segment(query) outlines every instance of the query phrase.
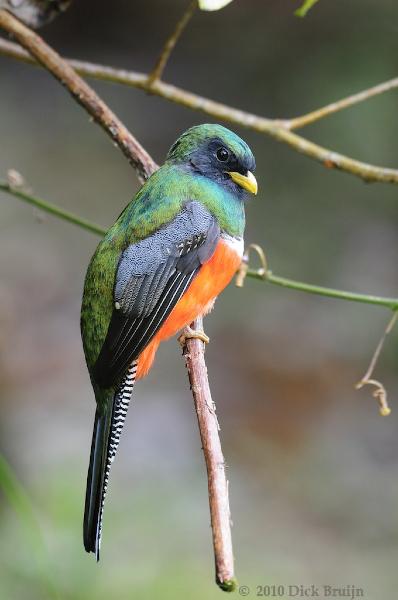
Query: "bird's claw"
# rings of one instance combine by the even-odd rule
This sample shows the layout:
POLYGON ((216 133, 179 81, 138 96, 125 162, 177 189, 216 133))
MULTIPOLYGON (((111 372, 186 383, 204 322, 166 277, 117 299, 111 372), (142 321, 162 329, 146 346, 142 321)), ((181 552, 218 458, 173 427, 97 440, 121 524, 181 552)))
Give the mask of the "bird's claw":
POLYGON ((206 344, 210 342, 210 338, 206 335, 204 331, 197 330, 193 330, 190 326, 184 328, 184 330, 182 334, 178 337, 178 341, 182 347, 184 347, 186 343, 187 339, 199 339, 205 343, 207 343, 206 344))

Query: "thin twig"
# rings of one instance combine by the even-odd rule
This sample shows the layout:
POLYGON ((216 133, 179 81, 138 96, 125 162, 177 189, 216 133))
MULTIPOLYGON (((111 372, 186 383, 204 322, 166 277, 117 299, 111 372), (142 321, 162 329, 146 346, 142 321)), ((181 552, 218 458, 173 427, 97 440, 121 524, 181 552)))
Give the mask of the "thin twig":
POLYGON ((92 233, 102 236, 105 234, 106 230, 97 225, 86 220, 79 216, 60 208, 55 205, 33 196, 22 189, 12 187, 7 181, 0 181, 0 190, 12 195, 29 204, 45 212, 53 215, 61 219, 74 224, 92 233))
POLYGON ((189 5, 180 19, 177 23, 173 32, 166 41, 160 55, 159 56, 154 68, 147 78, 147 84, 150 89, 154 82, 160 80, 170 56, 174 48, 180 37, 193 15, 197 6, 197 0, 193 0, 189 5))
POLYGON ((156 169, 156 164, 141 145, 118 118, 92 89, 59 54, 46 44, 43 39, 5 10, 0 10, 0 27, 17 39, 19 43, 66 88, 74 98, 91 116, 103 129, 119 147, 137 172, 142 182, 156 169))
MULTIPOLYGON (((286 278, 274 274, 268 268, 264 273, 264 268, 256 269, 250 269, 247 262, 243 262, 240 270, 237 275, 237 281, 240 285, 237 287, 242 287, 245 276, 283 287, 299 291, 331 298, 379 306, 393 310, 398 310, 398 298, 393 298, 357 293, 320 286, 286 278)), ((106 230, 97 225, 92 223, 73 213, 64 210, 53 204, 35 197, 22 190, 11 187, 9 183, 0 180, 0 190, 1 190, 38 208, 43 211, 74 224, 87 231, 103 236, 106 232, 106 230)))
POLYGON ((284 121, 284 125, 290 130, 302 128, 316 121, 326 117, 376 96, 394 89, 398 88, 398 78, 394 78, 352 95, 308 113, 301 116, 284 121))
POLYGON ((379 381, 371 377, 372 376, 385 342, 387 336, 393 329, 398 317, 398 311, 396 310, 388 323, 386 328, 379 342, 373 355, 368 368, 365 374, 354 387, 358 390, 367 385, 372 385, 375 389, 372 394, 375 399, 379 402, 379 408, 381 416, 387 416, 391 413, 391 409, 389 407, 387 397, 387 392, 383 384, 379 381))
MULTIPOLYGON (((210 510, 216 573, 216 583, 225 591, 234 591, 236 585, 232 547, 228 484, 225 471, 225 463, 219 436, 219 426, 216 414, 216 408, 212 398, 208 380, 207 369, 204 358, 204 343, 199 339, 187 337, 183 350, 191 388, 193 395, 207 471, 210 510)), ((199 331, 203 330, 203 320, 199 317, 191 326, 193 330, 199 331)))
POLYGON ((236 286, 242 288, 246 277, 255 275, 255 277, 266 281, 268 271, 269 273, 268 266, 266 255, 263 249, 260 245, 251 243, 245 251, 243 255, 241 264, 236 276, 236 286), (260 261, 261 265, 260 269, 254 270, 249 270, 250 254, 251 250, 255 251, 260 261))
POLYGON ((259 244, 250 244, 244 254, 241 265, 236 276, 236 285, 241 288, 244 284, 245 278, 249 277, 283 287, 317 295, 350 301, 381 306, 394 310, 398 310, 398 299, 369 295, 355 293, 311 284, 282 277, 274 274, 269 268, 265 252, 259 244), (253 269, 249 268, 249 257, 251 249, 255 251, 260 260, 261 266, 257 269, 253 269))
MULTIPOLYGON (((289 120, 267 118, 243 111, 198 95, 162 81, 156 81, 148 88, 148 75, 136 72, 123 70, 92 63, 75 60, 70 60, 69 64, 80 74, 109 82, 116 83, 138 88, 152 93, 172 102, 204 113, 218 120, 226 121, 269 136, 276 140, 286 144, 296 151, 316 160, 328 169, 335 168, 356 176, 367 182, 381 182, 398 184, 398 170, 374 165, 359 161, 316 144, 289 130, 289 120)), ((36 63, 15 44, 0 40, 0 54, 32 64, 36 63)))
POLYGON ((262 280, 275 285, 299 291, 326 297, 361 303, 382 306, 394 310, 398 310, 398 298, 392 298, 366 294, 362 294, 315 285, 295 280, 290 279, 273 274, 271 270, 267 272, 266 277, 257 271, 249 269, 246 276, 262 280))

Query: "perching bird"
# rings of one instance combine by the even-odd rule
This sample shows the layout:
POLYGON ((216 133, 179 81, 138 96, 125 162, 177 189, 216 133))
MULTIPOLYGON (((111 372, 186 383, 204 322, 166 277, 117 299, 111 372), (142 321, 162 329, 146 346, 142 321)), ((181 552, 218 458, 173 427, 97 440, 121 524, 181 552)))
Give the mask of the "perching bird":
POLYGON ((241 263, 245 220, 244 200, 247 192, 257 194, 257 183, 254 176, 255 160, 247 144, 235 134, 222 126, 208 124, 193 127, 185 132, 172 146, 162 167, 151 176, 100 242, 89 265, 85 281, 81 317, 82 339, 87 363, 97 402, 87 482, 84 522, 84 547, 99 559, 103 509, 111 465, 117 450, 135 380, 144 377, 149 370, 160 342, 174 335, 196 318, 209 312, 217 296, 231 280, 241 263))

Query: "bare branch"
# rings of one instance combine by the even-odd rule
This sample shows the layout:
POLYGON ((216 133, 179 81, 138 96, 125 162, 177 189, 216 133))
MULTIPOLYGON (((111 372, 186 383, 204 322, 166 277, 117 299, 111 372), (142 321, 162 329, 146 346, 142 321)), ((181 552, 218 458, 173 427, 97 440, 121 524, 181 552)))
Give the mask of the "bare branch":
POLYGON ((178 22, 173 32, 166 41, 161 53, 153 70, 148 76, 147 80, 147 84, 149 88, 155 83, 153 82, 160 80, 170 56, 174 48, 180 37, 193 15, 197 6, 197 0, 192 0, 181 18, 178 22))
POLYGON ((155 163, 146 151, 118 118, 92 89, 74 70, 63 58, 45 43, 43 39, 23 24, 6 10, 0 10, 0 27, 17 39, 20 44, 65 87, 75 99, 105 131, 119 147, 137 172, 140 179, 144 181, 157 168, 155 163))
POLYGON ((329 104, 319 109, 295 118, 283 121, 286 128, 290 130, 302 128, 316 121, 326 117, 376 96, 394 89, 398 88, 398 78, 394 78, 335 102, 329 104))
POLYGON ((247 276, 262 280, 275 285, 286 288, 321 296, 355 302, 380 306, 394 310, 398 310, 398 299, 396 298, 378 296, 358 293, 310 284, 303 282, 290 279, 276 275, 271 271, 267 271, 265 276, 259 271, 248 269, 247 276))
POLYGON ((103 228, 96 224, 90 222, 75 214, 60 208, 55 205, 38 198, 29 193, 20 185, 13 185, 12 181, 8 177, 8 181, 0 181, 0 190, 16 197, 24 202, 33 206, 38 209, 78 226, 85 230, 98 235, 102 236, 107 232, 103 228))
POLYGON ((372 376, 387 337, 394 327, 398 317, 398 311, 396 310, 388 323, 386 328, 379 342, 373 355, 368 368, 365 374, 359 382, 354 386, 358 390, 366 385, 370 385, 375 388, 372 394, 375 399, 379 402, 380 412, 381 416, 387 416, 391 413, 391 409, 389 407, 387 399, 387 392, 383 384, 379 381, 371 377, 372 376))
MULTIPOLYGON (((234 591, 236 584, 234 573, 228 488, 225 470, 225 463, 219 436, 219 426, 216 414, 216 408, 212 398, 208 380, 207 369, 204 358, 204 343, 199 339, 186 336, 183 350, 191 388, 194 400, 208 476, 208 485, 210 509, 216 572, 216 583, 225 591, 234 591)), ((194 331, 203 331, 203 320, 199 317, 191 326, 194 331)))
MULTIPOLYGON (((237 109, 190 92, 162 81, 155 81, 148 89, 148 75, 136 72, 123 70, 92 63, 70 60, 69 64, 81 75, 138 88, 156 95, 190 109, 202 112, 216 119, 226 121, 269 136, 286 144, 296 151, 316 160, 328 169, 335 168, 356 176, 368 182, 381 182, 398 184, 398 170, 365 163, 336 152, 316 144, 289 130, 289 120, 275 119, 270 119, 237 109)), ((36 62, 15 45, 0 39, 0 53, 31 64, 36 62)))
POLYGON ((268 133, 277 140, 285 143, 297 151, 320 162, 328 169, 337 169, 354 175, 368 182, 398 183, 398 170, 374 165, 362 162, 318 145, 300 136, 281 127, 272 126, 268 133))

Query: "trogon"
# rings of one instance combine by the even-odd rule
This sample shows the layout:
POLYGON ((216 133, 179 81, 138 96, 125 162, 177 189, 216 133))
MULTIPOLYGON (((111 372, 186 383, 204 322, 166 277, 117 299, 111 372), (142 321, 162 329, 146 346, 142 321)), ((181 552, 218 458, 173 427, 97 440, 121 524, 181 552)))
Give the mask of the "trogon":
POLYGON ((96 409, 88 474, 84 518, 84 547, 99 559, 103 509, 111 465, 115 457, 135 381, 145 376, 151 367, 159 344, 212 309, 215 299, 231 280, 240 265, 243 253, 243 237, 245 222, 245 199, 248 192, 256 195, 255 159, 248 145, 230 130, 214 123, 191 127, 178 138, 169 151, 164 164, 148 179, 99 244, 90 262, 85 279, 81 316, 81 328, 84 351, 97 405, 96 409))

